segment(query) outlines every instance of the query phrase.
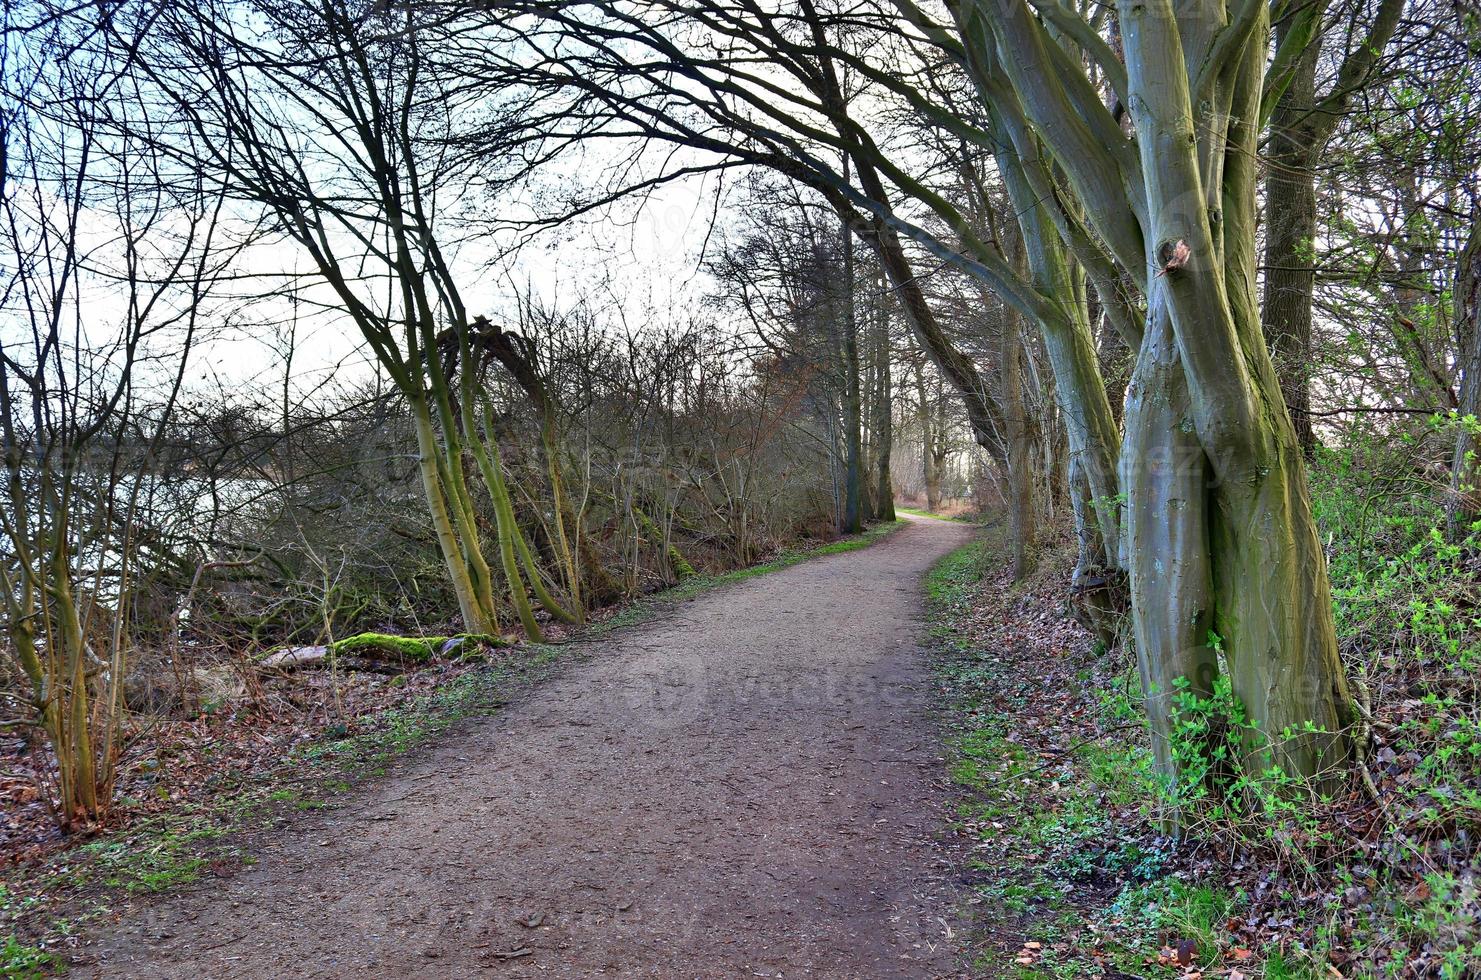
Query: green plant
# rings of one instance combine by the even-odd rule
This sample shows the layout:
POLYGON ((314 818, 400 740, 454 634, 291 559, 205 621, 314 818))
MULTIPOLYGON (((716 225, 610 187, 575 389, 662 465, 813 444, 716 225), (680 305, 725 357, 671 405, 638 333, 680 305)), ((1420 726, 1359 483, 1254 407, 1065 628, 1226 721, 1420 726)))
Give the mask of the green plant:
POLYGON ((1401 933, 1439 952, 1436 975, 1445 980, 1460 980, 1474 975, 1468 971, 1481 963, 1481 885, 1473 873, 1430 872, 1425 875, 1421 885, 1410 892, 1407 904, 1400 909, 1396 923, 1401 933))
MULTIPOLYGON (((1170 743, 1178 778, 1160 781, 1165 804, 1180 814, 1196 832, 1227 832, 1245 843, 1273 848, 1301 866, 1310 868, 1313 858, 1305 845, 1323 834, 1316 804, 1319 798, 1310 781, 1292 774, 1278 762, 1285 746, 1323 733, 1311 724, 1300 730, 1285 729, 1273 743, 1248 719, 1243 705, 1233 693, 1228 677, 1220 675, 1207 696, 1193 692, 1185 678, 1176 679, 1173 698, 1174 714, 1170 743)), ((1217 650, 1217 637, 1211 634, 1211 643, 1217 650)))
POLYGON ((1328 980, 1331 976, 1324 966, 1315 962, 1308 956, 1299 951, 1290 951, 1279 949, 1273 949, 1267 953, 1264 963, 1264 980, 1328 980))
POLYGON ((200 870, 209 863, 200 844, 223 837, 228 831, 203 816, 179 825, 163 823, 158 834, 137 836, 131 839, 104 839, 84 846, 80 851, 94 859, 90 872, 109 887, 121 888, 130 893, 158 892, 174 886, 198 880, 200 870))
POLYGON ((8 936, 0 947, 0 976, 11 978, 38 978, 64 969, 65 964, 55 955, 39 947, 23 944, 14 935, 8 936))
POLYGON ((1165 878, 1159 881, 1124 889, 1109 908, 1109 914, 1122 920, 1132 933, 1149 932, 1156 935, 1159 943, 1175 944, 1179 941, 1191 941, 1195 944, 1198 962, 1209 966, 1219 955, 1223 925, 1242 901, 1242 897, 1203 886, 1196 886, 1178 878, 1165 878))

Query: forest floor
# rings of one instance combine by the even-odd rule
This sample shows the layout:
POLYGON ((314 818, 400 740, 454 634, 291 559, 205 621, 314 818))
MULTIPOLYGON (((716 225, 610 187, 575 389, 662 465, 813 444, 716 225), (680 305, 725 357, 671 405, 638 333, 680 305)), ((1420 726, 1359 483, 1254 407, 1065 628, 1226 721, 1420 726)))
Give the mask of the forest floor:
POLYGON ((288 967, 297 976, 724 976, 941 977, 960 970, 951 916, 957 894, 951 842, 944 835, 951 800, 932 710, 932 672, 920 645, 925 629, 921 578, 938 558, 966 542, 972 531, 962 524, 912 519, 904 529, 867 550, 823 557, 705 594, 650 623, 585 641, 586 658, 504 706, 495 717, 465 720, 331 802, 256 833, 251 861, 226 864, 198 885, 126 904, 87 930, 72 951, 72 975, 120 977, 277 977, 288 967))
MULTIPOLYGON (((1461 655, 1427 661, 1406 635, 1366 675, 1374 695, 1370 777, 1382 802, 1374 801, 1355 774, 1335 793, 1320 797, 1274 770, 1247 776, 1244 792, 1217 806, 1209 800, 1180 840, 1163 833, 1173 791, 1154 772, 1135 666, 1127 649, 1105 651, 1068 615, 1073 539, 1046 529, 1027 577, 1012 581, 1006 532, 997 520, 977 540, 942 559, 926 578, 949 772, 960 794, 953 826, 966 841, 960 876, 970 917, 963 944, 979 975, 1027 980, 1421 980, 1481 980, 1481 854, 1476 850, 1481 744, 1473 735, 1476 702, 1461 685, 1475 674, 1461 655)), ((1423 605, 1422 593, 1406 580, 1396 591, 1402 604, 1423 605)), ((1364 627, 1354 642, 1373 644, 1381 631, 1364 627)))

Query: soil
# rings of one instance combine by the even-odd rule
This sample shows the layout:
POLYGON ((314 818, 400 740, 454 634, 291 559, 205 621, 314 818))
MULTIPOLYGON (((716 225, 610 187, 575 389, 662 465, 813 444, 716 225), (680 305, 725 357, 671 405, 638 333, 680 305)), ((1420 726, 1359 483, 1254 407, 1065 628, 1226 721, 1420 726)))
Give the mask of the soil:
POLYGON ((946 977, 962 972, 954 936, 955 877, 944 829, 951 792, 945 785, 924 638, 922 576, 935 559, 968 539, 967 526, 915 519, 899 532, 864 550, 824 557, 708 593, 653 622, 590 642, 591 657, 488 718, 459 724, 441 741, 342 797, 340 809, 311 815, 259 847, 260 862, 234 875, 141 904, 80 946, 71 975, 118 977, 796 977, 946 977))

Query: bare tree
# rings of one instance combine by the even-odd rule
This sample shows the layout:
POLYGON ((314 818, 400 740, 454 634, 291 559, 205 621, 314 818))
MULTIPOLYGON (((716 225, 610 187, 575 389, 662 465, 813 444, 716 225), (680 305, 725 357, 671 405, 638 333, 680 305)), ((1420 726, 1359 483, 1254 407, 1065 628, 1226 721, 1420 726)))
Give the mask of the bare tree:
POLYGON ((430 514, 467 630, 494 633, 498 623, 494 576, 484 555, 464 456, 470 453, 494 503, 497 546, 504 584, 527 636, 540 636, 529 595, 532 586, 545 610, 561 619, 578 619, 546 590, 512 514, 498 446, 490 439, 491 409, 479 395, 472 370, 454 379, 442 331, 452 331, 451 353, 472 364, 472 317, 464 302, 443 212, 454 206, 467 173, 443 151, 449 116, 459 110, 459 96, 440 79, 423 46, 423 37, 447 22, 412 10, 379 11, 354 3, 264 7, 241 19, 230 4, 172 5, 160 30, 150 63, 156 92, 180 113, 197 150, 184 161, 218 177, 229 194, 264 207, 281 233, 307 255, 321 283, 332 292, 411 409, 420 457, 420 472, 430 514))
POLYGON ((201 179, 178 175, 150 142, 118 132, 113 123, 124 117, 143 127, 153 121, 134 101, 139 81, 133 64, 100 43, 96 30, 38 5, 10 6, 0 74, 0 209, 6 325, 0 328, 0 415, 7 506, 0 508, 0 608, 4 612, 6 654, 19 668, 26 721, 44 731, 54 765, 56 814, 64 826, 97 821, 110 809, 125 710, 123 691, 134 639, 131 614, 155 564, 174 559, 148 524, 160 477, 159 447, 171 423, 192 349, 201 341, 203 308, 226 250, 214 249, 221 227, 221 197, 201 179))

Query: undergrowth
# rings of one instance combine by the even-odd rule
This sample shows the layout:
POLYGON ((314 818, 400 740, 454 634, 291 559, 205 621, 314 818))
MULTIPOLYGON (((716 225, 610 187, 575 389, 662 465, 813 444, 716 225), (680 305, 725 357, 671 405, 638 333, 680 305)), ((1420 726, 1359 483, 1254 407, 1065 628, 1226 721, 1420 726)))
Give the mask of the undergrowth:
POLYGON ((958 827, 969 840, 979 968, 991 974, 1030 978, 1200 976, 1283 980, 1481 977, 1481 697, 1481 534, 1447 544, 1442 507, 1434 495, 1417 494, 1414 476, 1376 448, 1367 456, 1324 454, 1312 471, 1315 505, 1328 548, 1340 648, 1363 713, 1361 764, 1340 793, 1324 795, 1244 751, 1251 731, 1227 683, 1203 698, 1179 691, 1180 719, 1173 752, 1182 754, 1185 777, 1173 786, 1156 775, 1141 718, 1141 697, 1130 653, 1097 651, 1088 636, 1069 623, 1063 584, 1074 557, 1067 539, 1039 554, 1037 575, 1016 585, 1007 579, 1004 541, 989 537, 945 558, 927 580, 934 630, 945 651, 938 674, 957 725, 948 772, 961 791, 958 827), (1163 818, 1176 809, 1191 818, 1177 840, 1163 835, 1163 818))

